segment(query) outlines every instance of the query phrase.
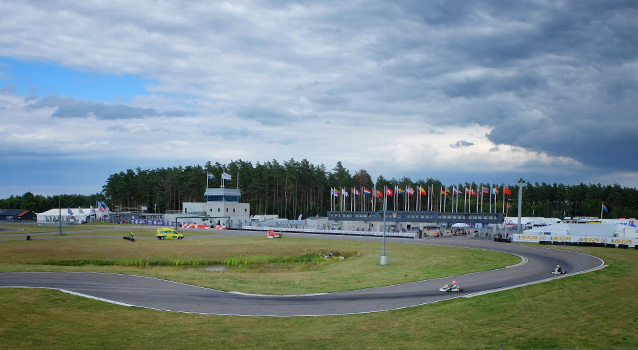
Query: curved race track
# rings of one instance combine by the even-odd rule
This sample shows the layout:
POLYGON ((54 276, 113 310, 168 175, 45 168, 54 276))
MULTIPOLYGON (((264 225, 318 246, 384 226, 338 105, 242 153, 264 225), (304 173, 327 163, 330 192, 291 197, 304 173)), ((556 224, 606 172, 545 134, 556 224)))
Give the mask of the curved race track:
MULTIPOLYGON (((344 292, 303 295, 260 295, 221 291, 158 279, 130 275, 81 272, 14 272, 0 273, 0 287, 49 288, 123 305, 178 312, 226 315, 257 316, 315 316, 378 312, 420 305, 458 297, 470 297, 491 292, 547 281, 557 277, 549 273, 555 265, 560 264, 572 275, 592 271, 603 267, 603 261, 595 257, 579 253, 536 246, 492 242, 465 237, 417 240, 387 239, 395 242, 444 245, 492 250, 518 255, 523 260, 519 264, 501 269, 396 285, 344 292), (440 293, 438 289, 455 278, 466 292, 463 293, 440 293)), ((380 240, 373 238, 295 234, 304 237, 319 238, 380 240)))

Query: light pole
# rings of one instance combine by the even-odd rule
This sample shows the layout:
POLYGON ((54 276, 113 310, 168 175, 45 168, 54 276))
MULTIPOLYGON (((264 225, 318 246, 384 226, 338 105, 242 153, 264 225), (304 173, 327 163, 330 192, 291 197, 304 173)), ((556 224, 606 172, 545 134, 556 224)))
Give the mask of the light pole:
POLYGON ((62 227, 61 210, 61 196, 59 196, 59 219, 58 217, 59 225, 59 235, 62 235, 62 227))

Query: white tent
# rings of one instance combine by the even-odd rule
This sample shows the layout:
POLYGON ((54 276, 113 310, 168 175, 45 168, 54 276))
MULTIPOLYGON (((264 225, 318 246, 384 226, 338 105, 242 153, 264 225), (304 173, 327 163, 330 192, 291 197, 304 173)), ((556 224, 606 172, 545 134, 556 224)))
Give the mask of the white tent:
POLYGON ((56 223, 60 220, 64 223, 70 224, 96 221, 100 216, 88 208, 75 208, 77 209, 69 208, 64 208, 60 209, 56 208, 55 209, 51 209, 42 213, 36 213, 38 223, 56 223))
POLYGON ((463 223, 457 223, 450 226, 453 228, 466 228, 471 227, 467 224, 463 223))

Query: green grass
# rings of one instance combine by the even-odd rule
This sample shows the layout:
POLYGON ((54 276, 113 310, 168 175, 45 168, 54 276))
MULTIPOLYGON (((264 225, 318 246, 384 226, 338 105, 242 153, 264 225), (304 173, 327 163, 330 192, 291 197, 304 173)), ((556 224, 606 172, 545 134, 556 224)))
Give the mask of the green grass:
MULTIPOLYGON (((119 306, 46 289, 0 289, 0 341, 2 349, 337 349, 634 349, 638 348, 638 297, 638 251, 606 248, 580 247, 563 247, 567 249, 599 256, 608 264, 607 268, 590 273, 472 298, 462 298, 394 311, 360 315, 280 318, 219 316, 174 313, 119 306)), ((359 278, 366 279, 390 270, 395 275, 415 273, 424 276, 436 272, 411 269, 423 258, 433 270, 437 264, 448 264, 425 247, 402 244, 391 245, 391 264, 379 269, 375 244, 368 247, 362 242, 338 242, 337 245, 354 245, 361 256, 351 260, 362 264, 347 265, 349 259, 328 265, 331 275, 352 271, 351 275, 364 274, 359 278), (420 255, 423 248, 428 254, 420 255)), ((239 256, 235 250, 249 252, 266 251, 285 249, 296 250, 298 246, 330 246, 332 241, 314 240, 291 240, 287 237, 282 240, 255 241, 239 239, 235 242, 215 239, 200 240, 215 243, 187 246, 199 254, 216 247, 211 256, 223 255, 221 251, 230 250, 227 256, 239 256)), ((29 267, 19 261, 17 247, 0 242, 0 259, 2 266, 29 267), (13 257, 5 260, 6 253, 13 257)), ((90 248, 97 243, 107 245, 106 251, 115 254, 106 240, 91 239, 79 246, 91 250, 86 254, 93 257, 101 250, 90 248)), ((263 275, 277 280, 287 273, 230 273, 247 276, 263 275)), ((449 248, 463 259, 475 250, 449 248)), ((172 267, 157 271, 179 274, 188 271, 172 267)), ((179 251, 183 240, 166 242, 179 251)), ((147 246, 149 255, 167 252, 147 246)), ((309 274, 321 279, 315 270, 290 275, 309 274)), ((68 254, 79 252, 68 247, 68 254)), ((213 273, 214 278, 228 273, 213 273)), ((385 275, 385 281, 391 280, 393 276, 385 275)), ((114 270, 130 270, 121 267, 114 270)))
MULTIPOLYGON (((29 234, 51 232, 57 233, 59 230, 59 226, 52 224, 44 224, 30 223, 26 224, 12 223, 0 223, 0 237, 4 234, 29 234)), ((76 231, 89 230, 102 230, 106 227, 112 227, 112 225, 96 225, 87 224, 83 225, 63 225, 62 230, 63 234, 72 233, 76 231)))
POLYGON ((166 279, 223 290, 268 294, 290 294, 341 291, 407 282, 497 268, 518 263, 521 259, 511 255, 479 250, 405 244, 387 244, 390 255, 390 266, 379 266, 379 243, 336 240, 305 239, 289 236, 282 239, 269 240, 261 236, 251 237, 169 240, 156 240, 152 229, 140 230, 134 236, 150 238, 131 242, 121 239, 124 234, 120 231, 96 231, 93 238, 36 239, 29 241, 0 241, 0 271, 91 271, 125 273, 166 279), (229 271, 206 271, 197 268, 196 262, 211 264, 224 262, 235 267, 229 271), (347 257, 343 260, 333 259, 320 263, 312 260, 313 255, 326 254, 330 252, 347 257))

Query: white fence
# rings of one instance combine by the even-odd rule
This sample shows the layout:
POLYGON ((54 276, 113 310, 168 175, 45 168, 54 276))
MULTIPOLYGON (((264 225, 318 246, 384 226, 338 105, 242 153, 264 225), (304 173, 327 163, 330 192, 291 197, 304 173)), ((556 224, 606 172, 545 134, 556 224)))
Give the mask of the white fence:
POLYGON ((633 239, 618 238, 612 237, 600 237, 582 236, 560 235, 530 234, 515 234, 511 237, 513 242, 527 242, 538 243, 545 242, 549 243, 560 242, 567 244, 604 244, 625 245, 628 247, 635 247, 637 240, 633 239))

